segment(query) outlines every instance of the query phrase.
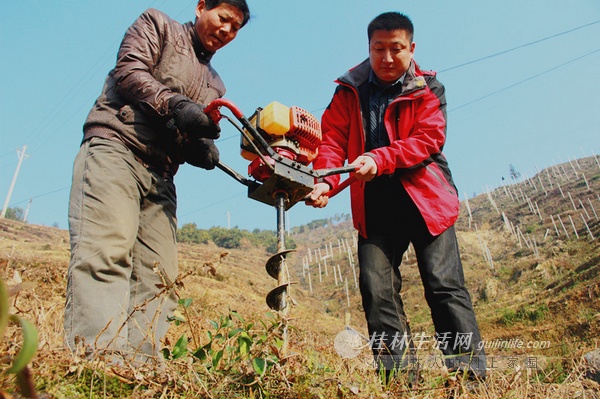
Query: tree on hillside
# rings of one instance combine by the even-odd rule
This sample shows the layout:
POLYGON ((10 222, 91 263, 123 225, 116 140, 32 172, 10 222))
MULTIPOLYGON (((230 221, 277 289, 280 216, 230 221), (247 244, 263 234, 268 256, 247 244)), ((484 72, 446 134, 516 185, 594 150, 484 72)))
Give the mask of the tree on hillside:
POLYGON ((23 221, 24 215, 24 211, 22 208, 18 207, 8 207, 5 216, 5 218, 13 220, 22 221, 23 221))
POLYGON ((309 230, 312 230, 320 227, 324 227, 327 226, 328 222, 328 219, 317 219, 319 220, 314 220, 308 223, 307 226, 309 230))
POLYGON ((182 226, 177 232, 177 242, 194 243, 202 243, 207 244, 210 238, 208 234, 205 230, 201 230, 197 229, 197 225, 194 223, 187 223, 182 226))
POLYGON ((521 174, 522 173, 518 172, 514 166, 515 165, 510 164, 509 166, 510 178, 513 180, 517 180, 520 178, 521 174))

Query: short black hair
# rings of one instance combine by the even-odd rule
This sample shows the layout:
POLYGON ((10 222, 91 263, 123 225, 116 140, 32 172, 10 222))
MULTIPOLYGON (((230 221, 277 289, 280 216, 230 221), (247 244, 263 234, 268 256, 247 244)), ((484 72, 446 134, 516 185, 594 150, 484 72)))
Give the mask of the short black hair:
POLYGON ((374 32, 378 30, 390 31, 397 30, 404 30, 408 32, 412 43, 413 39, 414 33, 414 27, 412 22, 408 16, 398 12, 385 12, 374 18, 369 24, 367 30, 369 43, 370 42, 374 32))
POLYGON ((249 21, 250 17, 250 12, 246 0, 205 0, 207 10, 213 9, 221 4, 225 3, 235 7, 239 9, 243 14, 243 18, 242 27, 249 21))

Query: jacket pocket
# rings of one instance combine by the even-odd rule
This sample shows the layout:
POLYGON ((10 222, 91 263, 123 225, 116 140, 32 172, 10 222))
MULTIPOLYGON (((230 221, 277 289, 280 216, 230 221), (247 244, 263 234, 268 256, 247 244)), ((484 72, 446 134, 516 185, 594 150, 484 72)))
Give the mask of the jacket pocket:
POLYGON ((435 178, 441 185, 445 190, 454 195, 457 195, 457 192, 455 190, 445 178, 442 174, 441 171, 439 173, 435 171, 432 165, 426 165, 425 167, 428 172, 435 177, 435 178))

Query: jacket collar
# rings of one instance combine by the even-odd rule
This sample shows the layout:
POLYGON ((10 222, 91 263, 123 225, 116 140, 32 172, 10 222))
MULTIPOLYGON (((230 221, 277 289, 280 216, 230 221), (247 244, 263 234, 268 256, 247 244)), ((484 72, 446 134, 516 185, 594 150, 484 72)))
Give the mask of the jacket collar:
MULTIPOLYGON (((368 58, 345 73, 337 79, 338 83, 349 85, 357 89, 363 84, 369 81, 372 69, 368 58)), ((404 94, 413 92, 425 88, 426 84, 423 74, 415 61, 412 60, 404 77, 402 92, 404 94)))
POLYGON ((186 25, 189 25, 188 32, 189 30, 190 39, 193 45, 194 50, 197 58, 201 61, 206 63, 210 62, 211 59, 215 53, 207 50, 203 45, 197 33, 193 22, 190 22, 186 25))

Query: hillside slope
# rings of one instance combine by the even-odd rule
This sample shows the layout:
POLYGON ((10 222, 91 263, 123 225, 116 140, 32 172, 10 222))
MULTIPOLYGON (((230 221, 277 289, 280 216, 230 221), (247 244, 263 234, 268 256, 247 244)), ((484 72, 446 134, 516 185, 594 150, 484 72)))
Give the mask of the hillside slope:
MULTIPOLYGON (((335 347, 335 338, 347 327, 366 336, 366 328, 355 277, 357 273, 354 231, 349 221, 334 223, 292 236, 298 247, 287 259, 293 282, 290 293, 294 303, 285 322, 289 325, 288 347, 284 353, 278 342, 281 336, 273 326, 282 321, 278 315, 272 315, 265 303, 265 295, 277 284, 264 270, 269 255, 262 249, 249 246, 227 251, 212 245, 179 244, 181 279, 178 291, 180 297, 193 299, 184 315, 185 323, 174 324, 164 345, 170 349, 183 334, 188 337, 190 350, 215 341, 215 323, 243 318, 240 328, 248 331, 254 340, 251 355, 270 359, 270 372, 259 375, 244 361, 225 363, 226 354, 216 367, 196 368, 191 359, 168 363, 165 376, 131 370, 115 371, 71 357, 62 348, 62 315, 69 251, 67 231, 1 219, 0 224, 0 276, 12 290, 10 312, 27 318, 36 324, 41 337, 38 352, 31 366, 39 390, 51 397, 90 397, 92 391, 104 397, 337 397, 366 398, 400 394, 426 398, 444 397, 449 388, 443 369, 431 367, 425 371, 425 381, 418 390, 408 391, 402 381, 386 388, 380 386, 365 359, 369 359, 369 347, 363 347, 356 358, 342 359, 335 347)), ((594 397, 600 386, 587 376, 596 377, 583 355, 597 348, 600 329, 600 221, 600 163, 593 157, 554 166, 533 176, 462 201, 457 231, 466 277, 491 365, 486 397, 538 398, 555 397, 594 397)), ((430 338, 434 334, 413 254, 408 252, 402 265, 404 281, 402 293, 413 333, 430 338)), ((11 325, 0 346, 0 357, 5 361, 16 353, 21 337, 18 327, 11 325)), ((13 379, 3 374, 0 378, 0 392, 16 389, 13 379)), ((227 340, 231 352, 240 349, 227 340)))

